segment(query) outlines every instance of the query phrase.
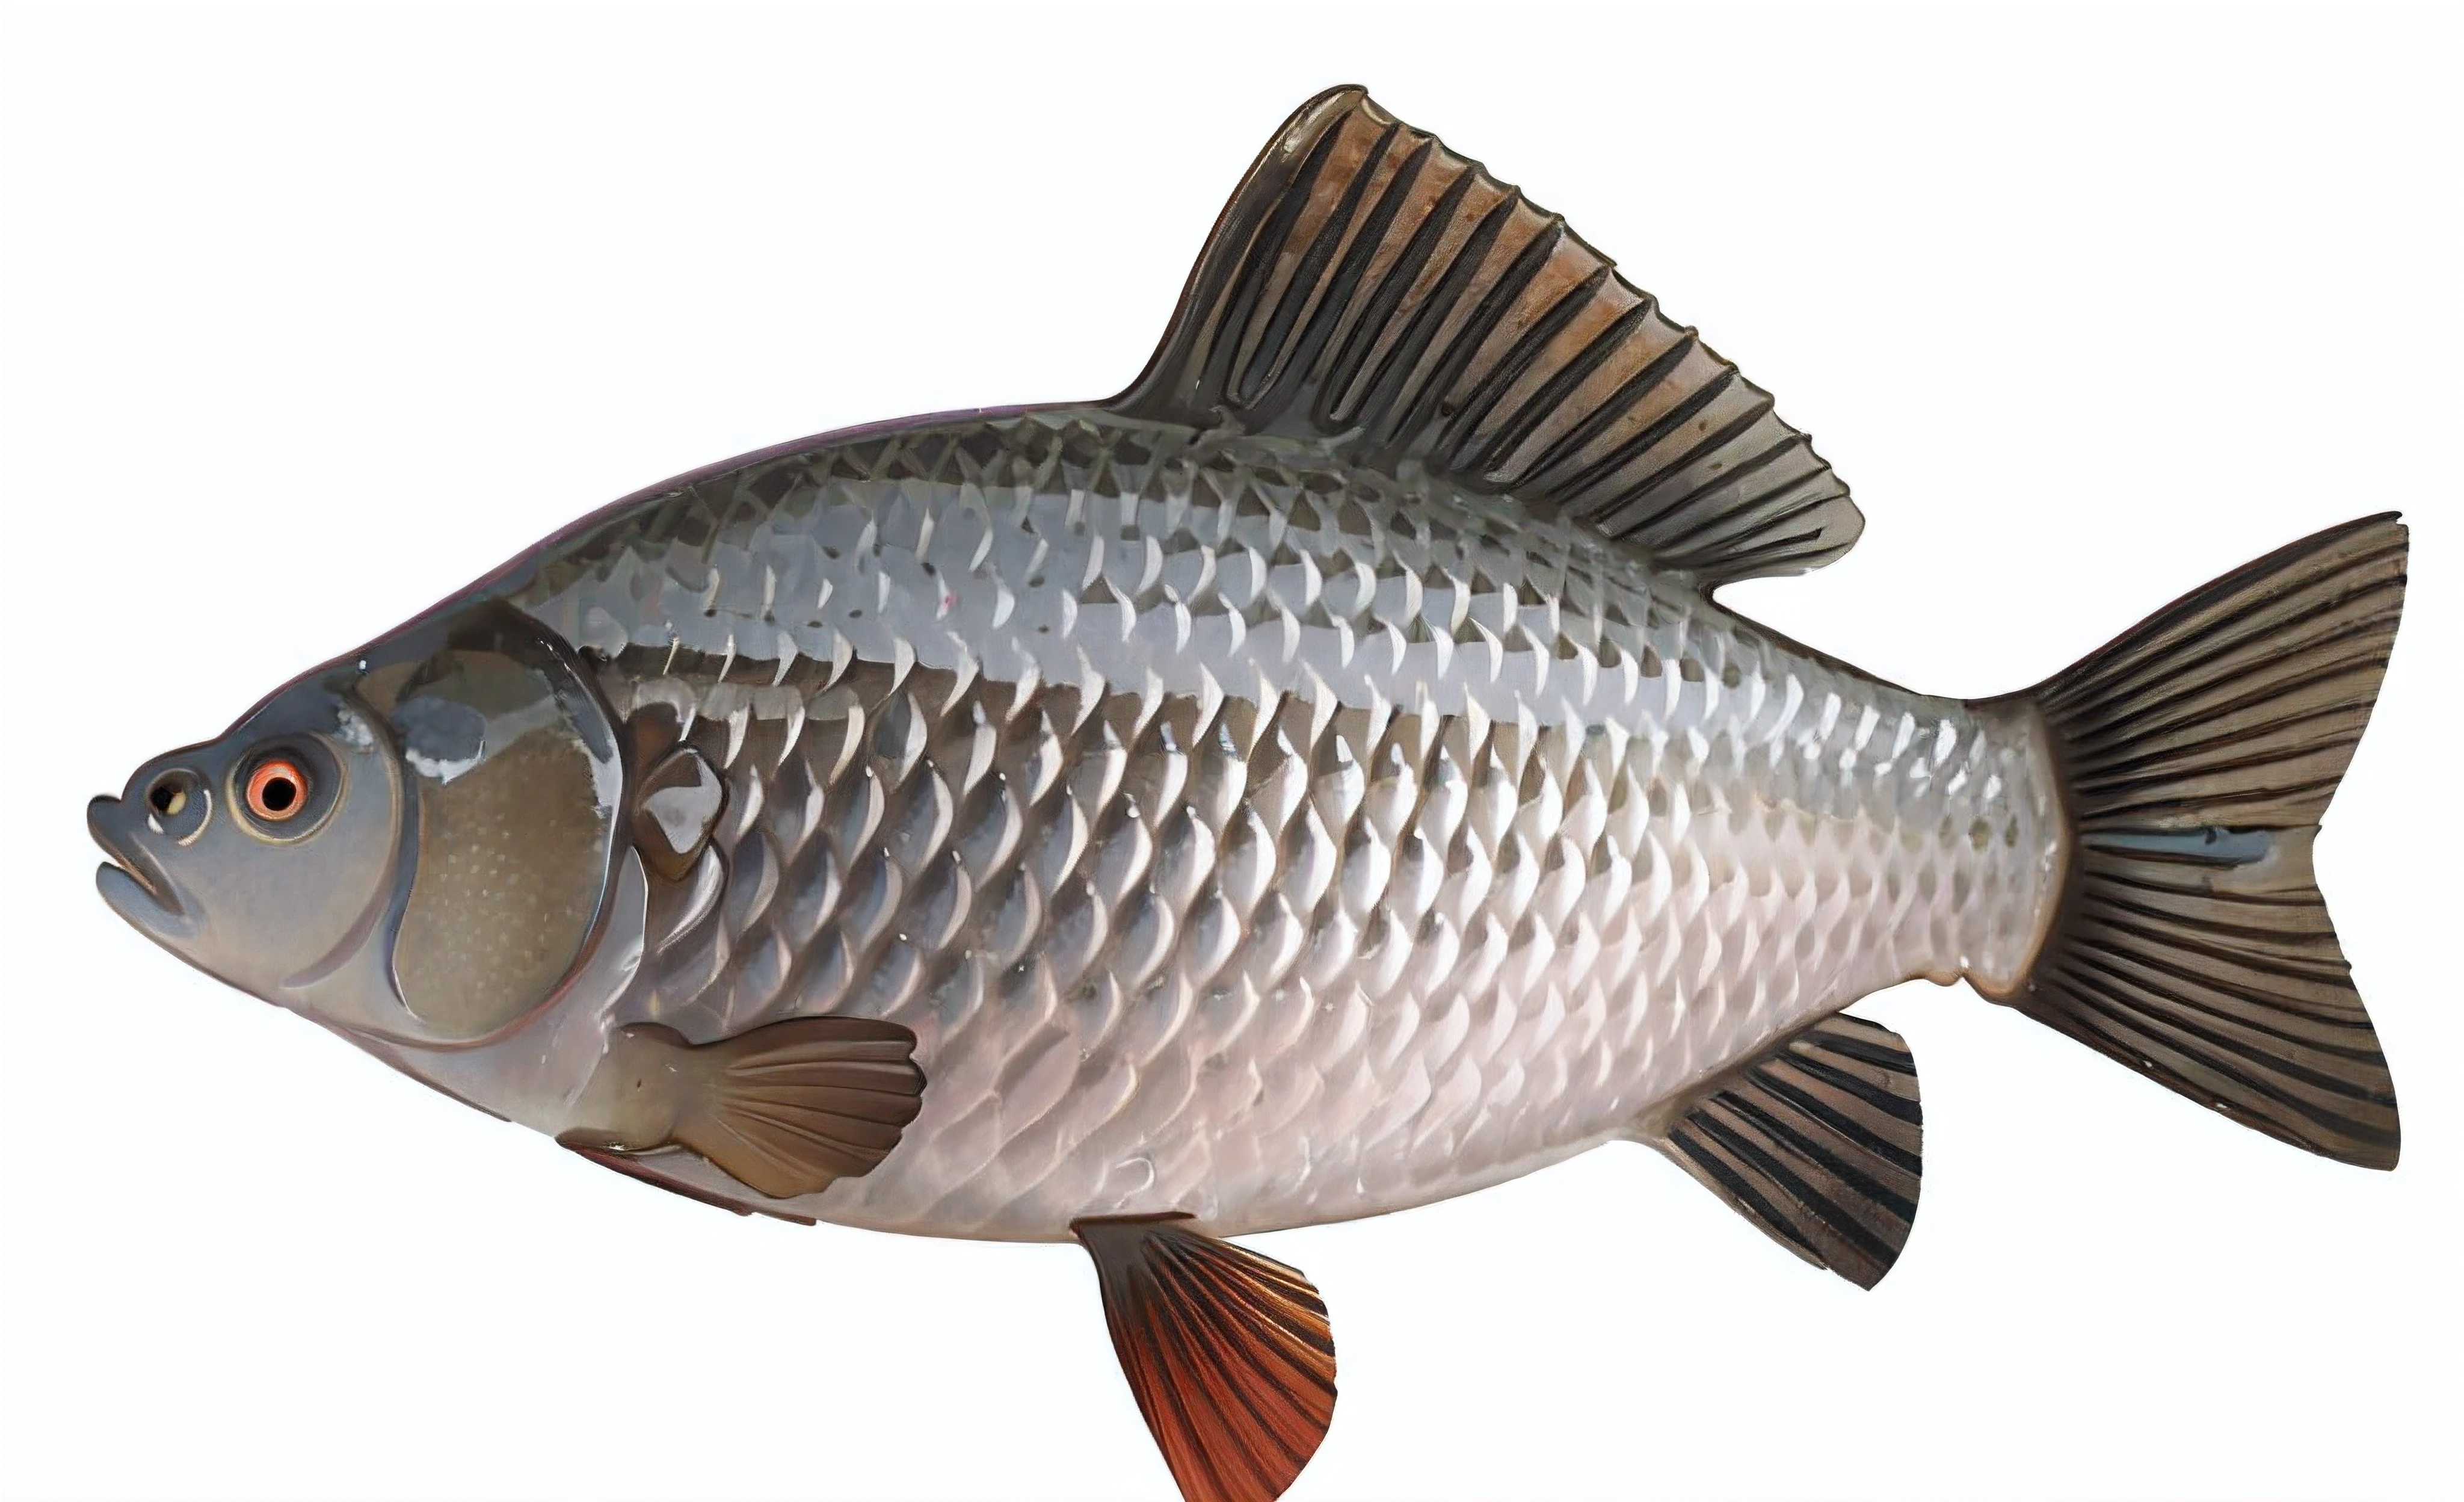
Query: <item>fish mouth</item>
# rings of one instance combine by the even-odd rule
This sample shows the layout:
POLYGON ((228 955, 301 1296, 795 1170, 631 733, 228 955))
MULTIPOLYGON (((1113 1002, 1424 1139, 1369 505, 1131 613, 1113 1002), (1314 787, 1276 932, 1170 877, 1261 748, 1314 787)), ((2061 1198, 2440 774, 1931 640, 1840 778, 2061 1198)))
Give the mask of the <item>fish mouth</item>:
POLYGON ((110 859, 96 870, 97 888, 108 905, 127 922, 158 939, 185 938, 195 930, 195 917, 187 910, 167 873, 126 827, 125 806, 119 800, 101 796, 89 804, 88 826, 91 836, 110 859))

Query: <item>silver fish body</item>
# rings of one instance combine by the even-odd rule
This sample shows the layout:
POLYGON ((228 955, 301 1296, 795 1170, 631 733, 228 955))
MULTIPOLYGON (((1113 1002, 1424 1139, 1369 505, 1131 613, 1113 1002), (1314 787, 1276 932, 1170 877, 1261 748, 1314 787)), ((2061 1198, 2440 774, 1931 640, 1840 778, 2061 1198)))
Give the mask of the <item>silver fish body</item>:
MULTIPOLYGON (((728 812, 698 865, 597 940, 644 958, 614 995, 571 994, 595 1029, 656 1021, 703 1042, 800 1014, 883 1017, 911 1027, 931 1090, 892 1160, 792 1206, 822 1219, 937 1235, 1056 1239, 1082 1217, 1182 1209, 1223 1230, 1267 1229, 1387 1211, 1490 1184, 1598 1143, 1794 1027, 1899 980, 2013 982, 2056 894, 2062 829, 2031 716, 1909 694, 1798 649, 1717 608, 1683 578, 1512 502, 1377 475, 1300 445, 1131 424, 1095 410, 1056 408, 820 442, 637 500, 564 540, 502 594, 585 655, 617 720, 662 716, 725 772, 728 812)), ((502 1113, 557 1132, 598 1054, 591 1047, 520 1065, 467 1054, 409 1063, 502 1113)))

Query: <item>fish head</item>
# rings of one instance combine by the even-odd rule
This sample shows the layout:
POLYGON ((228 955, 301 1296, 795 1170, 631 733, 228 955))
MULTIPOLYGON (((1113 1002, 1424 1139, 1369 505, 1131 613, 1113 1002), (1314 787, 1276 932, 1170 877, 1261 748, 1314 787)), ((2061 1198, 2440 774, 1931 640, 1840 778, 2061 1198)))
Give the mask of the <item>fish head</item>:
POLYGON ((288 685, 215 740, 169 752, 140 766, 120 797, 98 798, 88 806, 89 828, 114 861, 98 872, 99 892, 113 910, 159 944, 209 973, 269 1000, 282 1000, 285 983, 329 954, 391 884, 405 795, 400 764, 377 718, 324 674, 288 685))
POLYGON ((520 613, 492 602, 431 617, 304 674, 264 699, 217 740, 161 755, 140 767, 120 794, 89 805, 89 829, 112 859, 97 872, 101 896, 121 917, 184 961, 242 990, 368 1041, 444 1048, 486 1041, 538 1010, 587 959, 614 883, 624 772, 612 720, 570 650, 520 613))

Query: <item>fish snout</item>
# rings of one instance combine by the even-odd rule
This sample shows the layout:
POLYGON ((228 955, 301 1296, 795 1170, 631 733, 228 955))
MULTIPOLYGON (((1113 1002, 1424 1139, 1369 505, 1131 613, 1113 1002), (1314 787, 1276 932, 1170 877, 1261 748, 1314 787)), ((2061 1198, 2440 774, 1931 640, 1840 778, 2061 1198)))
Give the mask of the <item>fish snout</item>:
POLYGON ((129 923, 160 940, 185 938, 195 929, 195 917, 187 910, 153 845, 159 842, 184 846, 203 828, 210 811, 211 790, 195 773, 183 769, 158 772, 132 784, 132 797, 97 796, 88 805, 87 823, 90 835, 110 858, 97 872, 97 888, 107 903, 129 923))

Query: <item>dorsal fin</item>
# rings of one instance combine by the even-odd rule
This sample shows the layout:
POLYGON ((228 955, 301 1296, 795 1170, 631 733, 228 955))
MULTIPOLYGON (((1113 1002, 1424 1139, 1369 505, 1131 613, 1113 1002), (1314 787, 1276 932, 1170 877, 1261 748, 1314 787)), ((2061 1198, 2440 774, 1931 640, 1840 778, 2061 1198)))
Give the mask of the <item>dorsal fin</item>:
POLYGON ((1322 94, 1296 113, 1261 154, 1221 215, 1156 352, 1136 384, 1106 406, 1127 416, 1332 441, 1349 458, 1391 470, 1412 459, 1469 489, 1550 506, 1645 549, 1661 565, 1692 571, 1706 585, 1817 567, 1847 550, 1863 524, 1844 487, 1801 433, 1776 418, 1771 401, 1552 215, 1425 133, 1397 121, 1354 86, 1322 94))

